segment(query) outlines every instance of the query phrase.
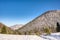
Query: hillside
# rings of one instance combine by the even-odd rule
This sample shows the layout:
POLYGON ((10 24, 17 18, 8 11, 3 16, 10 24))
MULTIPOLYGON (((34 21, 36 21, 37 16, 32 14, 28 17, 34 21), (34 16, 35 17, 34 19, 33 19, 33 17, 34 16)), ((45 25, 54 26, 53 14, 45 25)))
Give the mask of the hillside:
POLYGON ((52 11, 48 11, 39 16, 25 25, 17 30, 19 32, 22 34, 36 34, 34 33, 40 34, 41 32, 41 34, 45 32, 44 28, 46 28, 50 30, 50 32, 56 32, 57 22, 60 23, 60 10, 50 10, 52 11))
POLYGON ((8 27, 2 23, 0 23, 0 34, 19 34, 17 32, 8 27))

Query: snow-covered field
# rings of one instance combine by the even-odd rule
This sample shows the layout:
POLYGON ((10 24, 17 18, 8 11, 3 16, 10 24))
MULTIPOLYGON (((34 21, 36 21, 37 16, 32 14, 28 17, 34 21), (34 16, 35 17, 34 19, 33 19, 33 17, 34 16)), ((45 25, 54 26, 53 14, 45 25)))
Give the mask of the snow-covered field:
POLYGON ((53 33, 50 35, 42 35, 38 36, 34 35, 10 35, 4 34, 0 34, 0 40, 60 40, 60 33, 53 33))
POLYGON ((0 34, 0 40, 44 40, 44 38, 38 37, 40 36, 32 35, 12 35, 0 34))

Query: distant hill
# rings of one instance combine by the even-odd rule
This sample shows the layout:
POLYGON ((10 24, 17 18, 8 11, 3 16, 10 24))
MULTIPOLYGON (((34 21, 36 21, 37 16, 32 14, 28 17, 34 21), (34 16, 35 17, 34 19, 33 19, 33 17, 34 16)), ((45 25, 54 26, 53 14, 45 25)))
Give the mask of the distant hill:
MULTIPOLYGON (((51 32, 56 32, 57 22, 60 23, 60 10, 50 10, 52 11, 48 11, 39 16, 25 25, 17 30, 18 31, 22 34, 32 34, 36 33, 39 34, 36 32, 44 33, 45 32, 44 28, 48 28, 49 28, 51 32)), ((46 29, 46 30, 47 30, 48 29, 46 29)))
POLYGON ((19 34, 17 32, 8 27, 2 23, 0 23, 0 34, 19 34))
POLYGON ((15 24, 17 25, 14 25, 10 27, 11 29, 16 30, 22 27, 24 25, 20 24, 15 24))

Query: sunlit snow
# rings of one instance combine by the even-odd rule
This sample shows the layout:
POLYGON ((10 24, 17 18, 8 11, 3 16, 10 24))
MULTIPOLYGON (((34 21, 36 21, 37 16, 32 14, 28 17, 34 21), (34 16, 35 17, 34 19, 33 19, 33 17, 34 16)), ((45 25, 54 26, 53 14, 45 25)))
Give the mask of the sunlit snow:
POLYGON ((41 36, 33 35, 14 35, 4 34, 0 34, 0 40, 60 40, 60 33, 51 33, 51 35, 39 35, 41 36))

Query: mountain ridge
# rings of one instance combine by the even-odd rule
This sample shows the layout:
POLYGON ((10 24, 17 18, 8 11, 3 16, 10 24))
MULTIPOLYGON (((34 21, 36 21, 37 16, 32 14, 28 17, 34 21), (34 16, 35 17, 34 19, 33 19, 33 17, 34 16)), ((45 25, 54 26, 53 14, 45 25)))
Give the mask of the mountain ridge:
POLYGON ((42 30, 41 28, 43 28, 44 26, 49 26, 53 30, 54 33, 56 31, 56 24, 58 22, 60 23, 59 19, 60 20, 59 16, 60 17, 60 10, 51 10, 51 11, 48 11, 39 16, 22 27, 18 29, 18 31, 24 33, 28 31, 33 30, 35 27, 38 31, 41 31, 42 30), (54 27, 54 30, 53 30, 54 27), (42 27, 40 28, 40 27, 42 27), (53 26, 53 27, 52 26, 53 26), (40 29, 39 28, 40 28, 40 29), (39 29, 39 30, 38 29, 39 29))
MULTIPOLYGON (((50 10, 48 11, 47 11, 42 14, 38 16, 34 19, 26 24, 24 26, 28 24, 38 18, 41 17, 41 16, 46 14, 50 12, 56 12, 58 10, 50 10)), ((58 11, 60 11, 59 9, 58 11)), ((23 28, 23 27, 22 26, 22 28, 23 28)), ((20 27, 20 29, 21 29, 21 28, 20 27)))

